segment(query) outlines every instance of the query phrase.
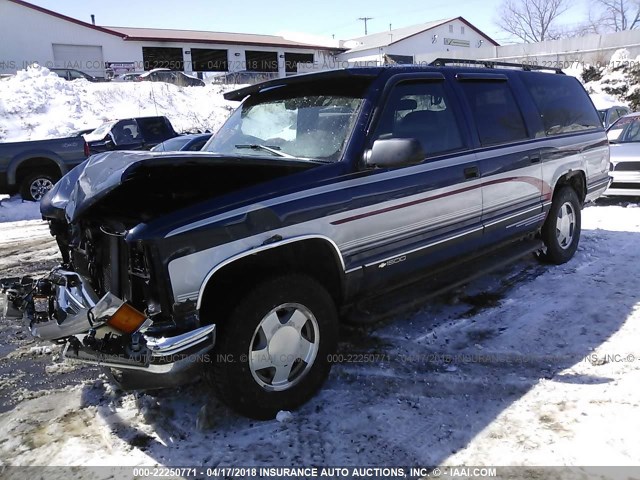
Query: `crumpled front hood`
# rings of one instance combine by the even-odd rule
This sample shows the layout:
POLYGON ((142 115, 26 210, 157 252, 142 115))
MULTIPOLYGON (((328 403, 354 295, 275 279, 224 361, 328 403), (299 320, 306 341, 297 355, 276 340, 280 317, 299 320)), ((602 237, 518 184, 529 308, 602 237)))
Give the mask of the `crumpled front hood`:
MULTIPOLYGON (((227 157, 205 152, 173 152, 169 153, 116 151, 94 155, 65 175, 41 201, 41 212, 44 218, 66 219, 69 223, 75 222, 88 210, 116 191, 120 191, 120 196, 127 194, 128 190, 124 186, 137 191, 154 182, 155 189, 165 189, 168 198, 178 190, 188 190, 203 189, 201 176, 205 175, 210 178, 228 175, 241 188, 250 184, 314 167, 318 164, 304 160, 276 158, 270 159, 258 157, 227 157), (238 178, 248 178, 239 181, 238 178)), ((132 198, 131 210, 135 210, 137 205, 132 198)))
POLYGON ((40 210, 43 217, 48 218, 66 219, 71 222, 85 209, 107 194, 121 183, 122 175, 127 168, 136 162, 149 157, 148 153, 144 154, 129 152, 109 152, 92 156, 68 172, 41 200, 40 210))

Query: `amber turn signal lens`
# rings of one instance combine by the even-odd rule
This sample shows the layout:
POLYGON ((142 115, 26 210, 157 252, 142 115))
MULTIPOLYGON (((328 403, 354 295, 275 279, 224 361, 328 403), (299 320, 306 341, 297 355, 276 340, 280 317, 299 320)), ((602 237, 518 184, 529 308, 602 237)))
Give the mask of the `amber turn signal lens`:
POLYGON ((106 323, 111 327, 123 333, 131 334, 135 332, 146 319, 145 315, 126 303, 123 303, 114 314, 106 323))

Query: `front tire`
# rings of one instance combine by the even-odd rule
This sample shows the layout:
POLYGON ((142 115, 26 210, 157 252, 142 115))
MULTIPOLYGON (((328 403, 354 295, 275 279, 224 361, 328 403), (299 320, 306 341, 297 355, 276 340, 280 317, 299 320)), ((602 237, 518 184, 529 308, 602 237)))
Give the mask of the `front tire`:
POLYGON ((326 380, 331 367, 328 356, 337 349, 338 317, 333 299, 322 285, 306 275, 291 274, 283 276, 271 278, 259 284, 243 297, 227 319, 219 325, 213 363, 205 374, 219 397, 224 403, 241 414, 256 419, 273 419, 279 410, 295 409, 311 398, 326 380))
POLYGON ((546 247, 546 252, 540 256, 541 260, 559 265, 567 262, 574 256, 579 243, 581 231, 581 205, 575 190, 570 187, 562 187, 555 196, 550 210, 542 230, 542 239, 546 247))

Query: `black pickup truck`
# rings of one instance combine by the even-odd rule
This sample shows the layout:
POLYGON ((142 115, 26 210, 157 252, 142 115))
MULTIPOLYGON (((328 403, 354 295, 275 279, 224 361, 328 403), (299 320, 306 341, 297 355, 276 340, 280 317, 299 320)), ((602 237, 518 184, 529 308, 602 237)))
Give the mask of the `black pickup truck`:
POLYGON ((81 134, 73 137, 33 141, 0 143, 0 193, 12 194, 19 191, 24 199, 31 200, 40 200, 45 193, 65 174, 72 168, 84 161, 89 154, 88 146, 81 134))
POLYGON ((346 69, 273 80, 225 94, 228 100, 245 100, 200 152, 112 152, 94 156, 63 178, 40 204, 60 247, 64 264, 20 294, 13 290, 12 304, 25 310, 34 336, 66 344, 66 358, 110 367, 121 382, 137 388, 195 379, 194 370, 203 373, 221 399, 242 414, 267 419, 309 400, 327 378, 337 346, 338 326, 349 306, 382 298, 392 289, 423 277, 449 278, 452 286, 471 275, 470 262, 495 259, 502 262, 533 253, 546 262, 561 263, 571 260, 580 241, 582 205, 602 194, 609 184, 609 143, 595 108, 579 81, 558 71, 532 71, 535 67, 504 64, 456 66, 444 58, 434 66, 346 69))
POLYGON ((84 136, 89 146, 90 152, 92 154, 115 150, 149 150, 164 141, 178 136, 169 120, 163 116, 155 117, 141 117, 109 121, 84 136))

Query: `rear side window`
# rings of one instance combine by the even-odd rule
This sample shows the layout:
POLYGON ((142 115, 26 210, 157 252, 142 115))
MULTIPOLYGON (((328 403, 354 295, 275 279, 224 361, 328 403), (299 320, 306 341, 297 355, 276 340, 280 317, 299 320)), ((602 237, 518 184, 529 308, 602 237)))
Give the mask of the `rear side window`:
POLYGON ((558 74, 536 73, 521 75, 524 83, 530 92, 542 118, 545 130, 547 135, 558 135, 573 132, 603 127, 598 114, 584 89, 575 78, 558 74))
POLYGON ((152 117, 150 118, 144 118, 138 119, 138 123, 142 131, 144 138, 149 142, 160 142, 171 136, 169 129, 163 117, 152 117))
POLYGON ((529 138, 521 112, 506 81, 466 81, 461 83, 461 86, 474 117, 481 145, 486 146, 519 141, 529 138))

